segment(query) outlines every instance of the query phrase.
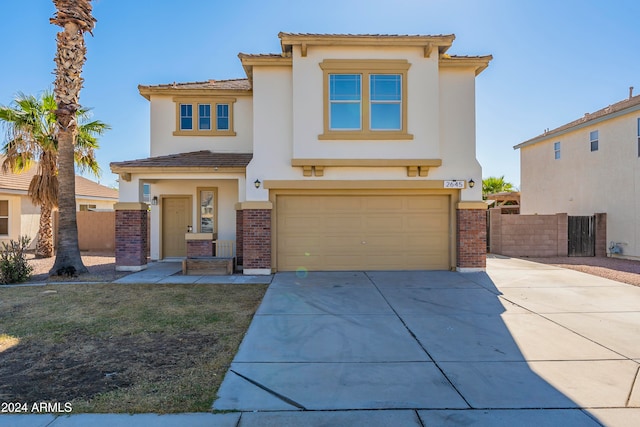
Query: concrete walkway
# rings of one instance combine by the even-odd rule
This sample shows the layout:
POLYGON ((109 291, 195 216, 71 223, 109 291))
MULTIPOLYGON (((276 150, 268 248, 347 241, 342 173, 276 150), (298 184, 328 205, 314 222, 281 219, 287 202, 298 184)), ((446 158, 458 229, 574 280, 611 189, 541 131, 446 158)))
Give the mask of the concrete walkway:
POLYGON ((322 425, 387 426, 542 426, 637 426, 640 419, 640 288, 573 271, 516 259, 488 259, 488 273, 463 274, 447 272, 362 272, 310 273, 302 277, 293 273, 277 273, 222 384, 213 409, 241 411, 221 414, 136 415, 0 416, 0 425, 69 427, 74 426, 318 426, 322 425))
POLYGON ((119 284, 132 284, 136 283, 153 284, 270 284, 273 276, 269 275, 254 276, 237 274, 238 275, 204 276, 176 274, 182 271, 182 262, 150 262, 145 270, 129 274, 113 282, 119 284))

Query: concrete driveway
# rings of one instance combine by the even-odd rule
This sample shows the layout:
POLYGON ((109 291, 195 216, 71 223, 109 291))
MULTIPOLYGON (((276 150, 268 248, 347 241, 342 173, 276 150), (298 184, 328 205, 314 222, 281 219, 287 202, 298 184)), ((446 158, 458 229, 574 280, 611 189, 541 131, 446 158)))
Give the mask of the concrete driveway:
MULTIPOLYGON (((516 259, 489 258, 487 273, 419 272, 371 272, 277 273, 221 386, 214 410, 259 411, 261 426, 270 419, 274 425, 295 424, 297 417, 312 415, 308 411, 332 411, 333 423, 352 423, 355 418, 368 425, 563 425, 638 425, 640 401, 640 288, 577 272, 516 259)), ((251 425, 251 414, 243 414, 240 425, 251 425)))

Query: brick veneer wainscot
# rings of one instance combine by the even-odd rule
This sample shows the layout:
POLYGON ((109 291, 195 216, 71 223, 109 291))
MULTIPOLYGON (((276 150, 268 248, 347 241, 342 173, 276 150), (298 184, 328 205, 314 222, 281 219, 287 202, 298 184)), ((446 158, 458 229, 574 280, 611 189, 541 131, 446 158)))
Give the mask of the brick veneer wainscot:
POLYGON ((148 229, 147 210, 116 210, 115 250, 116 268, 121 267, 137 267, 146 268, 147 260, 147 241, 148 229))
POLYGON ((271 209, 244 209, 242 212, 242 254, 243 262, 242 264, 244 269, 271 269, 271 209))
POLYGON ((458 209, 457 214, 457 268, 464 268, 482 269, 486 268, 486 210, 478 209, 458 209))
POLYGON ((187 240, 187 258, 202 257, 210 257, 214 255, 213 250, 213 240, 187 240))
POLYGON ((243 210, 236 210, 236 259, 237 265, 242 266, 243 264, 243 214, 243 210))

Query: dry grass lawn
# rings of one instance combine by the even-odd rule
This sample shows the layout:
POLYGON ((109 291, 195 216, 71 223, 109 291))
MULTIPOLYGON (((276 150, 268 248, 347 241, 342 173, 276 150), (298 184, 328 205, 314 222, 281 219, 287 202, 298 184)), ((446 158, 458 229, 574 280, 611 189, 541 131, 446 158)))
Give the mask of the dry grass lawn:
POLYGON ((0 402, 73 402, 73 412, 160 413, 209 411, 219 386, 266 289, 266 285, 153 285, 68 284, 31 287, 0 288, 0 402))

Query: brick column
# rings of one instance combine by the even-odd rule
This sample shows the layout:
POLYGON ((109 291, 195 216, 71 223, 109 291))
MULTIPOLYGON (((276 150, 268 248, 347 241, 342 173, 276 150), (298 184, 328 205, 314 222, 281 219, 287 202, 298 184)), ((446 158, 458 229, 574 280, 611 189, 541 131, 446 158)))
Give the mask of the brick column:
MULTIPOLYGON (((243 267, 243 274, 271 274, 271 209, 244 208, 242 211, 243 267)), ((255 204, 257 207, 259 202, 246 202, 242 204, 250 206, 255 204)), ((262 202, 263 205, 269 202, 262 202)))
POLYGON ((487 205, 483 202, 459 202, 456 217, 457 267, 458 271, 465 272, 484 271, 486 268, 486 211, 487 205))
POLYGON ((238 205, 236 208, 236 260, 238 266, 243 266, 243 211, 238 205))
POLYGON ((607 238, 606 225, 607 213, 595 213, 596 220, 595 233, 595 257, 607 257, 607 238))
POLYGON ((115 247, 116 271, 139 271, 147 268, 148 207, 145 203, 132 202, 128 203, 121 202, 116 204, 114 208, 116 212, 115 237, 115 247))
POLYGON ((213 233, 186 233, 185 237, 187 249, 187 258, 206 257, 210 257, 214 256, 213 245, 213 233))

